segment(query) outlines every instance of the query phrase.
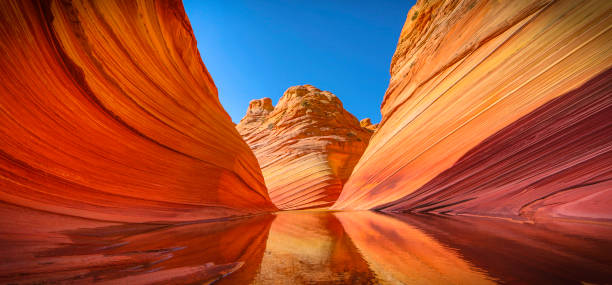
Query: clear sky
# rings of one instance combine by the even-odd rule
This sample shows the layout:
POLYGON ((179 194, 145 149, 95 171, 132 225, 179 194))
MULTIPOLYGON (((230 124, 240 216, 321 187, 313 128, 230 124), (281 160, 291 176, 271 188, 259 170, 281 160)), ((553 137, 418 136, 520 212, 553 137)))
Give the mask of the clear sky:
POLYGON ((343 103, 345 108, 359 119, 370 117, 374 123, 380 121, 380 106, 389 81, 389 67, 407 12, 415 1, 369 0, 358 1, 344 0, 247 1, 229 0, 184 0, 184 6, 194 31, 203 60, 212 76, 219 91, 220 101, 236 124, 245 115, 249 100, 270 97, 275 105, 287 88, 294 85, 311 84, 323 90, 327 90, 337 95, 343 103))

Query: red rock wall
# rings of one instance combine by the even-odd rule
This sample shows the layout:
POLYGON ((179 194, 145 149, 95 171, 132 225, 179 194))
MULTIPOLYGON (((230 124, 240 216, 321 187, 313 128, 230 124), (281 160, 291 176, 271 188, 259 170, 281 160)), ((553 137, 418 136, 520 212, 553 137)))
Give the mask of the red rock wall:
POLYGON ((386 211, 428 211, 450 213, 465 213, 502 216, 520 215, 532 219, 552 217, 569 219, 576 218, 603 219, 610 218, 610 206, 612 202, 612 88, 612 68, 575 90, 550 101, 529 114, 501 130, 472 149, 451 167, 405 198, 377 208, 386 211))
POLYGON ((363 128, 357 119, 343 108, 341 101, 333 94, 327 91, 322 91, 311 85, 290 87, 280 99, 276 107, 272 106, 271 98, 267 98, 251 101, 246 115, 236 127, 245 140, 253 150, 260 164, 272 200, 279 209, 299 209, 331 206, 340 193, 341 189, 364 150, 373 131, 371 124, 363 128))
POLYGON ((612 3, 608 1, 420 1, 410 11, 391 64, 391 80, 382 107, 383 119, 333 209, 379 209, 389 211, 429 211, 448 213, 533 218, 542 217, 602 219, 612 219, 612 210, 607 206, 612 198, 610 182, 612 175, 612 147, 611 76, 608 70, 612 65, 612 3))
POLYGON ((1 1, 0 6, 0 150, 0 201, 51 212, 104 220, 135 222, 197 220, 273 210, 255 157, 240 137, 218 100, 216 87, 201 60, 189 22, 179 1, 104 1, 1 1))

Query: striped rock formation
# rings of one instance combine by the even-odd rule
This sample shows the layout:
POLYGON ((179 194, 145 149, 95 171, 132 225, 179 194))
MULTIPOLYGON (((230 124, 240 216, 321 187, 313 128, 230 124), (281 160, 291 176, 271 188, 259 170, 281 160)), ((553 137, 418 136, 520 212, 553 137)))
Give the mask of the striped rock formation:
POLYGON ((439 1, 420 1, 410 10, 391 64, 391 81, 382 105, 382 121, 333 209, 376 209, 386 211, 422 211, 452 214, 467 214, 528 219, 551 218, 608 220, 612 219, 612 106, 612 1, 548 1, 439 1))
POLYGON ((251 101, 246 115, 236 127, 255 154, 260 164, 271 199, 279 209, 298 209, 330 206, 337 198, 344 184, 365 148, 373 131, 361 127, 359 121, 343 108, 341 101, 333 94, 327 91, 322 91, 310 85, 290 87, 280 99, 276 107, 273 107, 270 97, 251 101))
POLYGON ((180 1, 80 1, 1 1, 0 6, 0 136, 0 202, 53 213, 110 221, 133 222, 159 221, 164 222, 200 220, 276 210, 269 199, 257 161, 248 147, 242 140, 219 102, 216 88, 199 55, 191 28, 180 1))
POLYGON ((372 124, 370 118, 365 118, 360 121, 360 126, 363 128, 370 129, 368 130, 374 131, 377 129, 378 125, 379 124, 372 124))

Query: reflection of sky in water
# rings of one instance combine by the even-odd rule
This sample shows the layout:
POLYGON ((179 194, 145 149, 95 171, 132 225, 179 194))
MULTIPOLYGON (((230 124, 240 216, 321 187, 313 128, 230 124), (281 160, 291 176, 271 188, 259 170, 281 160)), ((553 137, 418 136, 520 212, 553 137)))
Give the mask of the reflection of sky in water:
POLYGON ((600 283, 610 282, 612 274, 612 227, 594 224, 563 223, 534 225, 482 218, 425 216, 421 215, 390 216, 371 212, 339 212, 295 211, 228 221, 175 226, 153 225, 116 225, 61 232, 71 240, 57 244, 24 244, 10 238, 0 246, 1 253, 10 253, 8 261, 0 265, 0 283, 17 280, 35 282, 43 280, 83 283, 98 281, 120 282, 133 284, 210 282, 216 280, 217 284, 307 284, 311 283, 358 284, 481 284, 498 282, 509 283, 566 283, 581 281, 600 283), (21 246, 26 251, 36 247, 36 254, 20 256, 14 253, 21 246))

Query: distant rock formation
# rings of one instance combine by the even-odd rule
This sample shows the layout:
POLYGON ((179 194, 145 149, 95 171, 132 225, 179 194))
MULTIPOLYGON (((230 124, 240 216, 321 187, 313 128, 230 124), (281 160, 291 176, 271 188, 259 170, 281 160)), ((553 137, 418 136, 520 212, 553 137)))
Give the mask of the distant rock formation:
POLYGON ((382 121, 333 209, 376 209, 386 211, 428 212, 493 216, 532 220, 550 218, 612 220, 612 100, 612 16, 612 1, 473 1, 420 1, 410 10, 391 64, 391 80, 382 105, 382 121))
POLYGON ((255 158, 236 130, 219 102, 216 88, 199 55, 191 28, 180 1, 137 1, 102 0, 94 1, 0 1, 0 38, 0 202, 60 214, 109 221, 134 222, 171 222, 201 220, 276 210, 269 199, 262 175, 255 158))
POLYGON ((362 128, 358 120, 343 108, 341 101, 332 93, 320 90, 311 85, 289 87, 280 99, 276 107, 273 107, 270 97, 251 101, 246 115, 236 127, 255 154, 261 167, 271 199, 279 209, 298 209, 330 206, 336 199, 362 153, 367 145, 372 132, 369 128, 362 128))
POLYGON ((363 128, 370 129, 368 130, 374 131, 377 129, 378 125, 379 124, 372 124, 370 118, 365 118, 360 121, 360 126, 363 128))

